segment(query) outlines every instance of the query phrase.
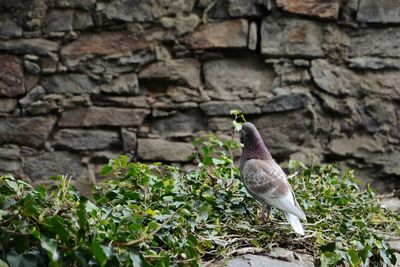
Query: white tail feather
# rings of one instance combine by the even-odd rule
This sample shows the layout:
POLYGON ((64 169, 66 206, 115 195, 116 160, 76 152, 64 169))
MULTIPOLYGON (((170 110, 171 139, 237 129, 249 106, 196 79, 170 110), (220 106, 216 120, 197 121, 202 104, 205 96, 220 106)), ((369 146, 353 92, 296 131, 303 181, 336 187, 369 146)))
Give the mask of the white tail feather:
POLYGON ((295 216, 291 214, 287 213, 285 213, 287 219, 290 224, 295 232, 301 235, 304 235, 304 232, 303 227, 298 217, 295 216))

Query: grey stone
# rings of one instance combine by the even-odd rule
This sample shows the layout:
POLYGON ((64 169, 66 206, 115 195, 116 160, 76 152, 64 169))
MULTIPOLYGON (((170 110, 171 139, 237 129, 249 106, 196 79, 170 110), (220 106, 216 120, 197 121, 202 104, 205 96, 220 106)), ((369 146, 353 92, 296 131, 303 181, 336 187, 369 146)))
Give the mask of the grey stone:
POLYGON ((120 146, 119 134, 115 131, 103 130, 77 129, 62 129, 57 132, 54 137, 54 145, 68 148, 74 150, 94 150, 111 149, 120 146))
POLYGON ((139 94, 139 87, 137 75, 135 73, 131 73, 129 74, 124 74, 111 81, 110 83, 101 85, 100 87, 100 91, 104 93, 110 94, 125 95, 135 95, 139 94))
POLYGON ((18 172, 21 168, 21 164, 20 151, 18 147, 19 146, 8 146, 4 147, 0 147, 0 173, 3 172, 18 172))
POLYGON ((361 22, 374 23, 400 23, 400 6, 398 2, 394 0, 360 0, 357 16, 357 20, 361 22))
POLYGON ((211 102, 207 102, 200 104, 200 108, 208 115, 210 116, 221 115, 230 115, 230 111, 234 109, 238 109, 242 111, 244 115, 245 114, 257 114, 261 113, 261 111, 260 107, 255 106, 253 102, 254 101, 209 101, 211 102))
POLYGON ((174 142, 158 139, 148 139, 138 138, 138 157, 140 160, 151 161, 156 161, 179 162, 183 162, 187 161, 194 151, 194 147, 191 143, 178 142, 174 142))
POLYGON ((17 105, 17 99, 9 98, 0 98, 0 113, 4 113, 3 112, 7 113, 11 113, 16 109, 17 105))
POLYGON ((197 15, 192 13, 193 14, 185 15, 173 18, 171 17, 162 17, 160 21, 162 25, 166 28, 170 29, 174 29, 177 35, 182 35, 188 33, 193 32, 195 28, 199 25, 200 21, 200 19, 197 15))
POLYGON ((37 100, 39 101, 32 102, 26 109, 26 111, 30 114, 35 115, 39 115, 48 114, 58 109, 58 104, 53 100, 37 100))
POLYGON ((27 60, 25 60, 24 63, 24 67, 27 72, 31 74, 35 75, 39 74, 41 70, 40 69, 39 65, 37 63, 27 60))
POLYGON ((269 255, 270 257, 285 261, 290 262, 294 262, 295 260, 294 253, 291 251, 287 249, 280 247, 273 247, 269 253, 269 255))
POLYGON ((274 97, 270 99, 266 102, 262 108, 262 112, 268 113, 281 112, 300 109, 305 107, 306 104, 308 100, 307 96, 304 94, 292 94, 290 95, 285 95, 274 97))
POLYGON ((56 32, 71 31, 74 17, 74 11, 72 10, 61 10, 51 9, 46 16, 46 19, 45 24, 43 28, 43 32, 45 33, 56 32))
POLYGON ((111 20, 117 20, 129 22, 150 22, 154 20, 159 18, 165 14, 165 11, 162 7, 157 1, 153 0, 123 0, 119 1, 113 1, 106 5, 104 12, 106 17, 111 20))
POLYGON ((11 146, 9 145, 7 146, 0 147, 0 158, 2 159, 15 160, 19 160, 20 158, 20 151, 18 146, 14 145, 11 146))
POLYGON ((306 146, 307 138, 309 138, 311 129, 310 125, 312 121, 310 115, 307 111, 298 110, 296 111, 281 113, 274 113, 260 116, 254 119, 253 122, 256 126, 264 139, 266 144, 275 158, 282 159, 287 159, 299 146, 303 147, 306 146))
POLYGON ((328 94, 321 93, 317 94, 319 95, 323 102, 323 107, 329 111, 332 112, 342 115, 348 116, 355 112, 355 103, 349 99, 345 99, 334 97, 328 94))
POLYGON ((155 81, 153 80, 163 80, 177 82, 177 83, 195 88, 201 85, 200 76, 200 66, 199 62, 193 59, 178 59, 176 60, 172 60, 157 62, 150 65, 142 70, 139 74, 139 79, 155 81))
POLYGON ((68 127, 91 126, 137 126, 141 125, 146 115, 149 114, 149 111, 145 109, 112 108, 99 107, 90 107, 86 108, 78 108, 66 111, 62 115, 58 125, 62 127, 68 127))
POLYGON ((294 262, 288 262, 280 260, 274 259, 272 259, 268 257, 259 255, 245 254, 245 255, 229 260, 226 264, 227 267, 249 267, 253 266, 262 267, 268 267, 272 266, 277 267, 299 267, 303 266, 299 264, 294 262))
POLYGON ((37 86, 27 93, 25 97, 24 97, 19 100, 19 103, 23 109, 29 106, 32 102, 42 99, 46 92, 41 86, 37 86))
MULTIPOLYGON (((400 199, 398 198, 393 197, 389 198, 385 198, 381 200, 380 201, 380 206, 386 209, 393 211, 400 211, 400 199)), ((393 249, 399 252, 400 252, 400 241, 389 241, 389 246, 393 249)))
POLYGON ((210 10, 209 15, 211 18, 220 19, 225 19, 235 17, 260 17, 264 15, 266 11, 271 9, 271 4, 272 6, 271 0, 224 0, 220 1, 216 1, 214 7, 210 10))
POLYGON ((366 71, 359 75, 359 83, 363 91, 363 93, 370 94, 378 95, 390 100, 396 99, 400 99, 400 77, 397 70, 388 70, 384 72, 378 72, 366 71))
POLYGON ((83 106, 88 106, 91 104, 91 100, 89 95, 87 94, 83 95, 75 95, 61 98, 60 102, 61 106, 65 109, 70 109, 74 108, 78 106, 82 107, 83 106))
POLYGON ((312 61, 312 65, 311 70, 312 76, 315 82, 320 88, 329 93, 336 95, 355 95, 360 87, 360 81, 356 75, 351 71, 345 68, 331 64, 327 60, 321 59, 317 59, 312 61))
POLYGON ((75 10, 74 12, 73 23, 73 29, 76 30, 84 30, 90 27, 94 26, 94 23, 90 13, 88 12, 75 10))
POLYGON ((349 65, 350 68, 359 69, 369 69, 373 70, 392 69, 400 69, 400 59, 390 58, 386 58, 374 57, 364 56, 366 57, 362 57, 352 58, 348 59, 349 65))
POLYGON ((255 22, 251 22, 250 25, 249 29, 248 42, 248 48, 251 50, 255 51, 257 47, 258 39, 257 25, 255 22))
POLYGON ((206 86, 209 90, 208 93, 211 98, 222 100, 231 100, 247 98, 255 98, 268 92, 270 92, 273 86, 275 75, 272 69, 263 62, 255 57, 247 57, 243 58, 234 58, 217 60, 206 62, 203 67, 204 77, 206 82, 206 86))
POLYGON ((279 84, 280 86, 285 85, 296 84, 301 83, 303 84, 308 82, 312 79, 307 69, 298 67, 294 65, 294 62, 289 62, 285 61, 283 62, 279 62, 274 64, 274 69, 278 76, 279 84))
POLYGON ((359 158, 363 158, 368 157, 369 154, 379 153, 383 153, 385 151, 383 146, 379 142, 379 141, 367 136, 353 136, 350 138, 346 137, 333 139, 329 146, 331 152, 337 155, 344 156, 348 156, 350 155, 359 158))
POLYGON ((374 29, 375 28, 365 29, 353 30, 346 32, 350 38, 351 44, 349 51, 349 57, 373 56, 382 57, 399 57, 400 53, 400 47, 398 44, 398 40, 400 40, 400 27, 388 27, 384 28, 374 29))
POLYGON ((93 92, 95 89, 95 85, 90 79, 88 75, 82 74, 55 74, 57 75, 46 76, 41 82, 42 87, 46 90, 47 93, 76 94, 81 94, 93 92))
POLYGON ((34 38, 36 39, 26 39, 10 40, 0 41, 0 51, 21 54, 33 54, 37 55, 46 56, 53 52, 57 52, 59 48, 58 43, 49 40, 34 38))
POLYGON ((193 135, 194 133, 205 129, 205 122, 204 117, 201 111, 192 109, 182 112, 177 112, 171 116, 160 118, 154 119, 151 124, 151 132, 162 136, 170 137, 189 136, 193 135))
POLYGON ((0 55, 0 96, 13 97, 21 95, 25 93, 24 74, 22 64, 22 60, 18 57, 13 55, 9 55, 5 54, 6 55, 0 55))
POLYGON ((137 141, 137 136, 136 132, 130 130, 126 128, 121 128, 121 133, 123 145, 123 150, 126 151, 136 151, 137 141))
POLYGON ((53 7, 70 8, 75 8, 88 10, 92 8, 96 5, 96 0, 49 0, 49 6, 53 7))
POLYGON ((0 14, 0 36, 3 37, 10 38, 17 37, 21 37, 22 35, 22 30, 10 17, 3 13, 4 14, 0 14))
POLYGON ((23 170, 26 176, 35 181, 40 180, 44 180, 53 175, 64 175, 68 174, 78 180, 82 179, 87 177, 87 170, 81 163, 80 158, 78 155, 67 152, 56 151, 58 152, 47 152, 37 155, 30 157, 24 158, 25 162, 23 170))
POLYGON ((101 96, 92 100, 95 105, 100 106, 107 106, 124 107, 145 108, 149 108, 149 104, 147 103, 147 99, 145 95, 141 96, 132 97, 120 96, 101 96))
POLYGON ((41 147, 47 139, 56 121, 56 117, 48 116, 46 117, 18 118, 4 118, 0 119, 0 144, 7 143, 13 143, 17 144, 37 147, 41 147))
POLYGON ((183 40, 186 44, 190 45, 194 49, 200 49, 223 48, 247 48, 247 43, 249 26, 247 21, 243 19, 238 19, 236 20, 227 20, 222 22, 218 22, 203 24, 198 27, 193 33, 186 36, 183 40))
POLYGON ((281 56, 286 57, 288 56, 293 57, 322 57, 324 54, 322 48, 322 29, 320 25, 314 22, 300 19, 281 19, 279 20, 271 18, 267 18, 262 21, 261 30, 261 51, 263 55, 279 57, 281 56))
POLYGON ((208 129, 214 132, 217 131, 223 131, 228 132, 226 131, 231 131, 233 126, 232 122, 232 118, 228 117, 210 117, 212 118, 208 118, 208 129))

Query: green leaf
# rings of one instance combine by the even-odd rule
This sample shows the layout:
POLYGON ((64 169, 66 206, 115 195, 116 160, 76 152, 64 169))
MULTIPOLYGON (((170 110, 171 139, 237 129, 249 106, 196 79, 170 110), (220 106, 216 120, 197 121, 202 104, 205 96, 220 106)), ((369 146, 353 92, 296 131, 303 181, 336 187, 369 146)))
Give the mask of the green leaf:
POLYGON ((349 249, 347 252, 347 256, 348 260, 352 265, 353 266, 358 266, 362 263, 357 251, 353 249, 349 249))
POLYGON ((93 239, 91 244, 92 252, 93 254, 100 266, 105 266, 107 262, 107 257, 102 247, 99 242, 95 239, 93 239))
POLYGON ((111 173, 113 169, 112 166, 106 165, 105 164, 102 168, 101 173, 102 176, 106 176, 110 174, 111 173))
POLYGON ((7 253, 7 261, 9 265, 9 267, 21 267, 32 266, 36 266, 36 259, 34 255, 30 254, 21 254, 17 253, 13 248, 11 251, 7 253))
POLYGON ((140 256, 139 257, 139 253, 135 251, 131 251, 130 253, 129 251, 129 257, 132 262, 133 266, 134 267, 141 267, 143 266, 143 262, 140 256))
POLYGON ((0 267, 9 267, 9 265, 7 263, 0 259, 0 267))
POLYGON ((53 262, 57 262, 59 258, 59 254, 57 248, 57 244, 54 239, 50 239, 45 237, 42 237, 41 241, 41 245, 43 249, 45 249, 48 253, 49 257, 53 262))
POLYGON ((242 111, 238 109, 234 109, 230 111, 231 116, 232 115, 236 115, 237 116, 243 113, 242 112, 242 111))

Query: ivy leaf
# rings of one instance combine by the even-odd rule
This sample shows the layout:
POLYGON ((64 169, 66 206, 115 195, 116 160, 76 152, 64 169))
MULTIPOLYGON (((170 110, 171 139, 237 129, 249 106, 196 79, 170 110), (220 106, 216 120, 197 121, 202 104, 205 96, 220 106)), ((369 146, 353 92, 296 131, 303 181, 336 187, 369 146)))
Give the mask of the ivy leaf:
POLYGON ((102 246, 100 244, 96 239, 93 239, 91 244, 92 252, 100 266, 105 266, 107 262, 107 257, 104 251, 102 246))
POLYGON ((101 170, 101 174, 102 176, 106 176, 110 174, 111 173, 113 169, 112 166, 106 165, 104 165, 101 170))
POLYGON ((59 254, 57 250, 57 245, 54 239, 50 239, 45 237, 42 237, 41 241, 41 245, 43 249, 45 249, 48 253, 50 258, 53 262, 57 262, 59 258, 59 254))

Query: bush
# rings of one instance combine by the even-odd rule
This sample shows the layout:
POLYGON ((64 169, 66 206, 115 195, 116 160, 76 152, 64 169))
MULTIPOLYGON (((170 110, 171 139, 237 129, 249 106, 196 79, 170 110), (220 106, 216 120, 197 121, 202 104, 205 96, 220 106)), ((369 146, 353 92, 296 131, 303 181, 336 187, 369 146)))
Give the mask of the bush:
POLYGON ((35 189, 28 184, 9 175, 0 176, 0 241, 1 258, 11 266, 167 266, 174 265, 197 266, 201 263, 224 259, 249 247, 267 250, 273 246, 278 245, 294 249, 306 250, 320 260, 321 265, 330 266, 344 261, 356 267, 361 263, 382 265, 395 263, 394 253, 383 239, 381 235, 399 233, 399 216, 379 207, 371 189, 360 190, 351 171, 340 172, 336 167, 329 165, 307 167, 298 162, 289 162, 290 181, 296 193, 298 201, 307 215, 306 236, 301 238, 294 234, 279 212, 274 210, 272 222, 264 226, 258 215, 259 205, 248 195, 239 179, 239 170, 233 165, 232 151, 239 146, 231 141, 223 142, 211 137, 196 142, 200 152, 194 155, 200 163, 194 170, 186 172, 179 168, 158 163, 149 165, 140 163, 128 163, 126 156, 111 160, 102 170, 104 176, 113 173, 117 178, 94 187, 92 200, 82 196, 69 184, 71 177, 63 176, 53 177, 57 184, 50 190, 40 187, 35 189))

